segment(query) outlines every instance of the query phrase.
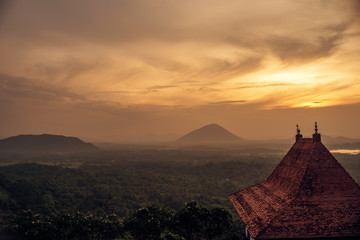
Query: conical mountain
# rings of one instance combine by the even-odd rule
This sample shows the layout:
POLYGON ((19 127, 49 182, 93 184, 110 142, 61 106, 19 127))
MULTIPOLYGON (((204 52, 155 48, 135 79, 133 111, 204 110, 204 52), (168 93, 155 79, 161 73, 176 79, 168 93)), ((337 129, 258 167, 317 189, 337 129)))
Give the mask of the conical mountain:
POLYGON ((245 140, 235 135, 217 124, 210 124, 195 130, 185 135, 177 140, 176 142, 180 144, 191 145, 222 145, 237 144, 245 140))

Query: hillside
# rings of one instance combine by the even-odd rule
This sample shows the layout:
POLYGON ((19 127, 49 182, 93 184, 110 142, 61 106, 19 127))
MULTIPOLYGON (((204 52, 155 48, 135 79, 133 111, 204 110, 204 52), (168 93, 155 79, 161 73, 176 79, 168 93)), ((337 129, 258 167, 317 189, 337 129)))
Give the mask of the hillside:
POLYGON ((15 152, 19 153, 24 152, 84 152, 98 150, 93 144, 84 142, 78 138, 74 137, 70 137, 58 135, 43 134, 41 135, 20 135, 7 138, 0 140, 0 152, 15 152))
POLYGON ((238 144, 246 141, 235 135, 217 124, 210 124, 203 127, 190 132, 177 140, 176 143, 184 145, 227 145, 238 144))

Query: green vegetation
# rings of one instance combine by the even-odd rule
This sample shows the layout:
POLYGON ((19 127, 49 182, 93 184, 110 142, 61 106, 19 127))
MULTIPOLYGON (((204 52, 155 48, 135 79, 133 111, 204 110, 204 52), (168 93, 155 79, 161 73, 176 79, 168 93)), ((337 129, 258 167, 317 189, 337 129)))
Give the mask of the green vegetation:
MULTIPOLYGON (((231 151, 214 151, 148 150, 135 150, 109 151, 78 155, 74 154, 12 156, 2 157, 2 163, 8 163, 14 159, 20 163, 0 167, 0 223, 3 232, 24 239, 241 239, 242 224, 227 197, 228 194, 266 179, 281 158, 280 154, 266 157, 262 155, 246 155, 241 152, 231 151)), ((350 156, 336 155, 337 158, 357 181, 360 170, 359 156, 350 156)))
POLYGON ((103 217, 78 212, 69 214, 61 213, 55 213, 48 215, 30 210, 21 211, 19 214, 9 220, 3 227, 2 233, 9 238, 45 240, 45 239, 60 240, 75 239, 79 240, 98 239, 108 240, 114 239, 163 240, 176 240, 186 239, 190 240, 211 239, 242 239, 241 223, 238 221, 233 221, 231 214, 227 211, 220 208, 208 209, 195 202, 190 202, 177 212, 159 207, 155 205, 151 205, 136 211, 128 217, 122 218, 114 214, 107 215, 103 217))
POLYGON ((0 190, 3 196, 2 201, 8 213, 30 208, 34 210, 39 209, 50 211, 57 209, 69 211, 88 211, 98 215, 116 212, 118 214, 126 216, 139 208, 152 204, 157 204, 177 210, 183 206, 184 202, 195 200, 209 207, 223 207, 231 210, 233 209, 227 197, 231 193, 265 179, 274 167, 274 163, 265 163, 265 159, 249 162, 246 156, 240 161, 235 157, 231 157, 225 162, 221 156, 214 156, 210 159, 203 156, 192 155, 188 153, 182 156, 170 154, 165 159, 164 152, 154 155, 143 153, 123 153, 118 155, 106 156, 85 162, 77 169, 65 168, 57 166, 41 165, 30 163, 5 166, 0 168, 0 190))

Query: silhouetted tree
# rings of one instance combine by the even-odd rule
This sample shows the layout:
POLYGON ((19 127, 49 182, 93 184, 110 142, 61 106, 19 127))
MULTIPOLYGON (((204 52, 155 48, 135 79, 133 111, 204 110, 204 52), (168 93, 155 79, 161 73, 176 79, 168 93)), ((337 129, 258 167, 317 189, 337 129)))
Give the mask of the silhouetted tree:
POLYGON ((160 235, 160 239, 163 240, 184 240, 186 239, 182 237, 177 234, 175 234, 171 232, 165 232, 167 233, 163 233, 160 235))
POLYGON ((210 221, 208 225, 207 233, 206 235, 208 239, 213 239, 214 237, 222 235, 226 233, 229 229, 232 223, 233 223, 231 214, 227 210, 220 208, 215 208, 210 211, 210 221))
POLYGON ((151 205, 144 208, 138 210, 128 218, 124 221, 125 229, 130 232, 132 236, 136 239, 142 240, 159 239, 161 234, 167 227, 171 218, 172 214, 169 210, 163 209, 160 207, 155 205, 151 205))
POLYGON ((115 215, 109 215, 103 218, 94 216, 91 214, 78 213, 70 214, 60 214, 46 215, 37 213, 31 210, 27 210, 20 213, 8 224, 7 229, 20 235, 23 239, 36 240, 81 240, 95 239, 108 240, 123 236, 123 224, 121 219, 115 215))

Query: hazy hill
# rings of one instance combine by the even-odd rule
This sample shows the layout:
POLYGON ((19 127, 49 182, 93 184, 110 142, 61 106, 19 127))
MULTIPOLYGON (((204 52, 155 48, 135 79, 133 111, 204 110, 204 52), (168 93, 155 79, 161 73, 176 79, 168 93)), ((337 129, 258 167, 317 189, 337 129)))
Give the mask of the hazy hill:
POLYGON ((93 144, 84 142, 78 138, 74 137, 70 137, 58 135, 43 134, 41 135, 23 135, 15 136, 3 139, 0 140, 0 151, 5 152, 15 152, 19 153, 24 152, 84 152, 98 150, 93 144))
POLYGON ((225 145, 238 144, 246 141, 235 135, 217 124, 210 124, 203 127, 190 132, 177 140, 176 143, 180 144, 189 145, 225 145))
POLYGON ((341 149, 360 149, 360 141, 358 142, 349 143, 338 145, 337 145, 334 147, 341 149))
POLYGON ((322 142, 326 145, 330 147, 330 146, 334 146, 337 147, 341 145, 348 145, 355 144, 360 142, 360 139, 353 138, 341 137, 342 136, 337 137, 333 137, 325 135, 322 135, 322 142))

